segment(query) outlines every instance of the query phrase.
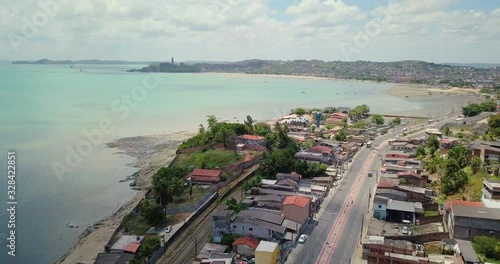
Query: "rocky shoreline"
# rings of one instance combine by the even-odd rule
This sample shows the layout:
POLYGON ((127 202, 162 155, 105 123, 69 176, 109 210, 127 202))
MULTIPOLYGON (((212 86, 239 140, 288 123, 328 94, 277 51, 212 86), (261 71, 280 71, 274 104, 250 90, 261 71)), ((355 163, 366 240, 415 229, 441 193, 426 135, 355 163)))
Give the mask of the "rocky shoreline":
POLYGON ((144 136, 123 138, 107 143, 107 147, 117 149, 116 154, 120 153, 135 157, 137 161, 129 165, 140 169, 133 174, 125 177, 123 181, 116 184, 127 184, 127 181, 132 180, 136 182, 135 187, 138 191, 136 195, 128 202, 123 205, 115 212, 101 220, 86 228, 79 237, 77 243, 64 255, 55 263, 94 263, 97 254, 103 252, 106 244, 116 229, 120 224, 124 216, 128 215, 133 208, 141 201, 151 183, 151 178, 158 169, 163 166, 167 166, 174 158, 178 147, 181 142, 194 134, 190 132, 184 131, 176 133, 163 135, 144 136))

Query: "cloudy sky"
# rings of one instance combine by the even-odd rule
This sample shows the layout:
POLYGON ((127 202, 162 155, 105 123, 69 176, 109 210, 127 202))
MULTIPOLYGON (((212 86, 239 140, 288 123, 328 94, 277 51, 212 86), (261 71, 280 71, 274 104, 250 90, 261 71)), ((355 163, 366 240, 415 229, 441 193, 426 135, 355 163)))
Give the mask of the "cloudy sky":
POLYGON ((255 58, 266 59, 285 59, 358 60, 387 61, 411 59, 438 62, 457 62, 500 63, 500 1, 492 0, 308 0, 64 0, 26 0, 20 1, 0 0, 0 60, 38 59, 42 58, 61 59, 167 60, 173 56, 178 61, 201 60, 232 61, 255 58))

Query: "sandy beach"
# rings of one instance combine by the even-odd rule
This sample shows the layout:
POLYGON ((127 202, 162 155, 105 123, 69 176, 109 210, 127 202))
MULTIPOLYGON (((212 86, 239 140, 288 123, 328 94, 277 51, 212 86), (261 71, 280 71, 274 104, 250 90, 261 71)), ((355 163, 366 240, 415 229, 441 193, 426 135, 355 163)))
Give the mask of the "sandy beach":
MULTIPOLYGON (((151 177, 160 167, 165 166, 175 157, 175 153, 179 144, 184 140, 192 136, 192 132, 182 132, 165 135, 143 136, 137 137, 123 138, 113 142, 107 143, 108 147, 117 149, 117 153, 122 153, 136 158, 138 160, 133 164, 129 165, 140 168, 139 172, 133 175, 137 181, 137 185, 141 188, 131 201, 128 202, 115 212, 109 216, 89 227, 81 234, 77 243, 63 256, 55 263, 83 263, 87 264, 94 263, 97 254, 104 252, 104 247, 112 235, 115 230, 120 224, 123 217, 127 215, 140 201, 144 196, 151 183, 151 177)), ((116 184, 129 184, 128 182, 118 183, 116 184)))
POLYGON ((445 96, 454 95, 459 95, 479 97, 481 96, 478 89, 466 88, 444 88, 432 86, 425 85, 409 84, 394 84, 394 86, 387 90, 387 94, 394 96, 400 97, 421 96, 430 96, 447 95, 445 96))

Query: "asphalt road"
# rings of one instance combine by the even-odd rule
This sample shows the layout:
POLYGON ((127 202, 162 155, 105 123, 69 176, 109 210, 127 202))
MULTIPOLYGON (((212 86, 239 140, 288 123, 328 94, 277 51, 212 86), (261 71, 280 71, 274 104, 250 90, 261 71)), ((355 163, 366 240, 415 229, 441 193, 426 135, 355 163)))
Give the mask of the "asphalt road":
MULTIPOLYGON (((298 244, 295 250, 299 252, 291 259, 286 263, 307 264, 332 263, 338 264, 347 263, 354 263, 354 261, 349 262, 352 258, 360 240, 363 219, 367 213, 369 202, 369 196, 375 186, 377 173, 372 177, 367 177, 367 171, 377 170, 381 165, 381 155, 379 149, 384 152, 388 139, 393 138, 401 132, 392 131, 386 135, 380 137, 374 141, 372 149, 362 148, 350 164, 348 170, 338 186, 329 202, 325 201, 320 210, 325 210, 319 219, 315 219, 314 225, 306 226, 304 233, 309 235, 305 244, 298 244)), ((427 128, 431 127, 436 128, 448 120, 454 120, 451 118, 436 123, 415 125, 408 128, 409 131, 419 128, 427 128)), ((425 133, 421 132, 415 135, 418 135, 425 133)))

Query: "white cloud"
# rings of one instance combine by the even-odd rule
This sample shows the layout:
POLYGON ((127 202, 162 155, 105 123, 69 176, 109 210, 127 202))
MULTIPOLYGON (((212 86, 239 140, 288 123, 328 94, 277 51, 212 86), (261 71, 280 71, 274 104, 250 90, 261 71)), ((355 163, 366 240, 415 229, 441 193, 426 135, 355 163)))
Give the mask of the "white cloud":
POLYGON ((99 1, 85 0, 57 0, 66 2, 54 16, 42 27, 37 28, 37 33, 19 45, 19 52, 14 54, 10 41, 6 37, 9 33, 20 34, 25 26, 23 19, 32 20, 34 15, 43 10, 36 0, 28 0, 21 2, 0 0, 0 24, 0 59, 37 59, 47 57, 54 59, 81 59, 88 58, 142 60, 161 60, 174 56, 178 60, 237 60, 253 58, 274 59, 316 59, 331 60, 346 59, 338 47, 342 43, 352 43, 362 34, 369 35, 368 41, 352 59, 379 60, 417 59, 435 61, 462 61, 467 58, 477 61, 500 61, 500 53, 491 53, 492 47, 500 44, 500 8, 489 10, 450 10, 457 0, 389 1, 371 10, 366 10, 340 0, 300 0, 281 10, 269 7, 270 0, 216 0, 212 1, 190 0, 154 0, 144 1, 122 0, 99 1), (380 25, 375 34, 370 27, 374 25, 380 25))
POLYGON ((294 17, 292 25, 297 26, 327 27, 336 25, 349 20, 359 20, 365 18, 365 13, 361 11, 358 7, 346 5, 342 0, 328 0, 324 1, 316 0, 301 0, 298 4, 290 6, 286 10, 287 14, 294 17))

